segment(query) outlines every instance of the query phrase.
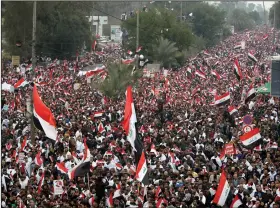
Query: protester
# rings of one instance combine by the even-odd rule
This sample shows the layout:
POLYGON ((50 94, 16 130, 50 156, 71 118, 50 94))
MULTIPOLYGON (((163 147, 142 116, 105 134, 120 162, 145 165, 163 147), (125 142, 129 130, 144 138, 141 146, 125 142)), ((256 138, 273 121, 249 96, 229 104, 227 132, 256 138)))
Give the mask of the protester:
MULTIPOLYGON (((217 207, 221 200, 225 200, 224 207, 263 207, 280 208, 280 152, 278 146, 280 142, 279 107, 279 99, 262 94, 248 93, 252 89, 256 89, 270 81, 270 67, 268 57, 275 52, 272 31, 266 32, 266 28, 258 28, 252 31, 234 34, 217 46, 204 51, 186 62, 185 66, 175 71, 170 70, 166 78, 161 72, 141 78, 137 87, 133 92, 133 96, 137 119, 137 137, 143 142, 148 169, 149 184, 145 195, 145 187, 135 179, 136 169, 135 156, 122 125, 126 100, 122 95, 117 101, 106 97, 87 83, 86 76, 77 76, 80 68, 113 59, 121 59, 122 49, 106 47, 101 53, 88 54, 77 63, 72 61, 62 61, 59 66, 54 60, 48 67, 36 67, 34 81, 41 99, 54 115, 57 131, 57 138, 51 139, 46 136, 45 132, 37 129, 35 133, 35 143, 32 143, 27 107, 33 86, 29 85, 17 87, 14 92, 2 91, 2 138, 2 173, 1 177, 2 189, 2 207, 163 207, 217 207), (248 129, 259 129, 262 137, 248 147, 240 139, 245 134, 243 117, 250 114, 252 121, 248 129), (82 161, 85 162, 90 155, 90 171, 82 176, 71 178, 74 171, 68 174, 70 170, 82 161), (226 196, 218 194, 224 172, 230 189, 226 196), (245 50, 238 46, 242 41, 246 41, 245 50), (225 104, 227 91, 230 95, 229 103, 225 104), (62 192, 55 194, 61 186, 60 179, 63 183, 62 192), (248 52, 253 56, 248 59, 248 52), (4 105, 8 105, 8 109, 4 109, 4 105)), ((11 68, 2 69, 2 83, 14 85, 22 78, 27 81, 31 81, 31 70, 26 65, 24 75, 11 68)))

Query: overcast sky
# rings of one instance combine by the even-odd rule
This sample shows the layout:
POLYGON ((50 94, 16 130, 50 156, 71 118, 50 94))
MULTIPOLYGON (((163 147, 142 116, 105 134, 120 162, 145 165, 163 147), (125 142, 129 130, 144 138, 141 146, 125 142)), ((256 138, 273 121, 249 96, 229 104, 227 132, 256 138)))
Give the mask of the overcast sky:
MULTIPOLYGON (((267 10, 269 10, 272 5, 273 5, 275 1, 264 1, 266 11, 267 10)), ((258 4, 263 4, 263 1, 247 1, 247 3, 253 3, 257 5, 258 4)), ((210 2, 213 3, 217 3, 217 1, 212 1, 214 2, 210 2)))
MULTIPOLYGON (((274 3, 274 1, 264 1, 265 6, 266 10, 270 8, 274 3)), ((248 3, 260 4, 264 4, 263 3, 262 1, 248 1, 248 3)))

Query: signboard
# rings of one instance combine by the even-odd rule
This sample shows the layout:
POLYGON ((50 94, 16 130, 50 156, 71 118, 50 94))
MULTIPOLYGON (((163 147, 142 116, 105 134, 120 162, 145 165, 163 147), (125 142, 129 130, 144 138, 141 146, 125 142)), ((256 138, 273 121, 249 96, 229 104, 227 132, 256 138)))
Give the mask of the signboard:
POLYGON ((166 77, 168 76, 168 70, 165 69, 163 72, 165 78, 166 77))
POLYGON ((15 65, 19 66, 20 64, 20 56, 12 56, 12 65, 15 66, 15 65))
POLYGON ((114 40, 116 42, 120 42, 122 39, 122 35, 121 26, 119 25, 111 25, 111 40, 114 40))
POLYGON ((249 115, 245 115, 247 116, 244 116, 243 120, 243 124, 246 125, 251 125, 253 121, 253 118, 249 115))
POLYGON ((24 163, 25 161, 25 156, 23 152, 20 152, 18 155, 18 162, 20 163, 24 163))
POLYGON ((271 96, 278 97, 280 97, 280 56, 276 56, 278 57, 272 57, 271 75, 271 96))
POLYGON ((64 190, 63 189, 63 180, 55 180, 53 181, 54 189, 54 195, 58 195, 63 194, 64 190))
POLYGON ((147 67, 146 67, 149 72, 150 70, 150 73, 155 73, 160 72, 160 64, 147 64, 147 67))
POLYGON ((230 144, 225 144, 225 154, 230 155, 235 154, 235 148, 233 143, 228 143, 230 144))
POLYGON ((241 47, 244 51, 245 47, 245 41, 241 41, 241 47))
POLYGON ((248 132, 252 131, 252 127, 248 125, 247 125, 243 127, 243 131, 244 133, 248 133, 248 132))

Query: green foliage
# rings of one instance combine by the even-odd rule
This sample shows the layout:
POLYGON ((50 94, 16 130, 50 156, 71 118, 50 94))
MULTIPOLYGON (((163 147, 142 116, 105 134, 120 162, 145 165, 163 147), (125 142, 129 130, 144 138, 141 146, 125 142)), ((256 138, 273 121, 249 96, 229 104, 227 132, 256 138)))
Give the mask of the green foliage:
MULTIPOLYGON (((82 2, 37 2, 36 49, 37 54, 42 53, 46 55, 53 56, 61 58, 68 57, 75 55, 76 50, 83 47, 84 43, 88 44, 88 48, 90 48, 91 41, 90 26, 86 17, 88 9, 82 2)), ((4 37, 7 43, 5 50, 12 54, 16 54, 22 56, 27 56, 31 54, 32 32, 33 2, 4 2, 5 10, 3 14, 5 21, 3 25, 3 29, 5 32, 4 37), (16 41, 22 41, 22 47, 18 49, 15 45, 16 41)))
POLYGON ((280 2, 278 2, 274 4, 270 9, 269 15, 269 19, 272 25, 274 25, 274 8, 276 8, 276 16, 275 20, 276 18, 275 24, 276 22, 275 26, 276 25, 275 27, 279 29, 280 27, 280 11, 279 13, 280 9, 280 2))
POLYGON ((108 75, 104 81, 104 82, 100 83, 99 86, 100 91, 106 96, 116 100, 120 96, 125 93, 127 86, 131 85, 134 86, 137 84, 137 80, 142 76, 141 70, 136 70, 132 73, 134 65, 127 65, 119 63, 115 63, 111 62, 112 63, 108 63, 107 70, 108 68, 108 75))
POLYGON ((225 14, 227 14, 214 6, 207 3, 198 3, 193 5, 193 6, 189 8, 189 13, 193 13, 193 16, 191 21, 193 30, 197 36, 201 36, 202 37, 207 41, 207 45, 210 46, 216 43, 217 43, 217 36, 221 35, 221 29, 223 28, 225 21, 225 14))
POLYGON ((254 22, 258 25, 260 25, 262 22, 260 15, 257 11, 252 11, 248 13, 251 19, 255 21, 254 22))
POLYGON ((253 12, 256 6, 254 3, 249 3, 247 6, 247 11, 249 12, 253 12))
POLYGON ((158 43, 153 46, 153 49, 154 59, 162 65, 160 66, 162 66, 166 68, 171 66, 172 65, 177 65, 176 56, 178 57, 178 49, 175 45, 175 43, 163 38, 161 38, 158 43))
POLYGON ((229 18, 229 23, 234 26, 235 31, 242 31, 246 29, 252 29, 254 27, 255 23, 253 19, 251 17, 245 10, 241 9, 236 9, 234 10, 233 10, 229 18))
MULTIPOLYGON (((140 12, 139 17, 139 43, 143 48, 142 53, 147 56, 153 56, 152 51, 154 43, 162 37, 171 41, 174 42, 176 47, 181 50, 188 48, 192 41, 193 37, 190 30, 186 24, 181 23, 176 20, 176 15, 170 11, 165 9, 152 9, 147 12, 140 12)), ((129 36, 129 40, 125 44, 125 48, 133 51, 136 47, 135 43, 136 35, 136 17, 129 19, 123 23, 122 27, 128 31, 129 36)))
POLYGON ((201 52, 201 50, 205 49, 206 45, 206 40, 202 37, 196 36, 194 40, 193 45, 189 47, 189 49, 183 52, 185 57, 185 58, 189 58, 196 55, 200 52, 201 52))

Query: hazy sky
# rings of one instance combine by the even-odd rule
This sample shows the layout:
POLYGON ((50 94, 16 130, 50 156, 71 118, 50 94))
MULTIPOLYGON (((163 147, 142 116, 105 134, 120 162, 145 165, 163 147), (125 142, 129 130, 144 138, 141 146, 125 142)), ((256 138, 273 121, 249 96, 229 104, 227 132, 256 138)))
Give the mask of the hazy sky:
MULTIPOLYGON (((274 1, 264 1, 265 6, 266 10, 270 8, 274 3, 274 1)), ((264 4, 263 3, 262 1, 248 1, 248 3, 260 4, 264 4)))
MULTIPOLYGON (((269 10, 272 5, 273 5, 275 1, 264 1, 266 11, 267 10, 269 10)), ((263 1, 247 1, 247 3, 262 4, 263 4, 263 1)), ((218 3, 216 2, 210 2, 213 3, 218 3)))

